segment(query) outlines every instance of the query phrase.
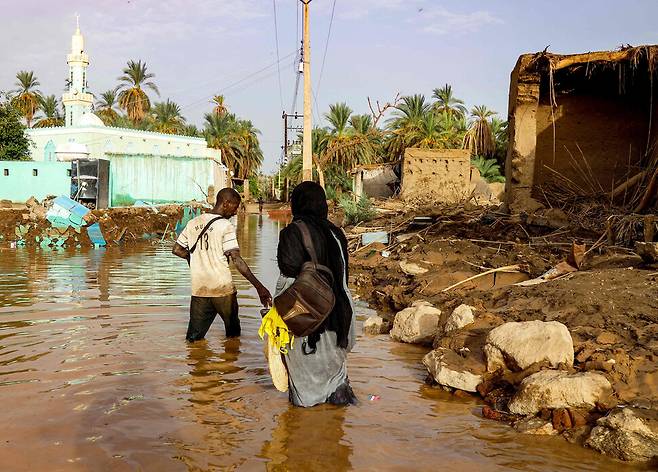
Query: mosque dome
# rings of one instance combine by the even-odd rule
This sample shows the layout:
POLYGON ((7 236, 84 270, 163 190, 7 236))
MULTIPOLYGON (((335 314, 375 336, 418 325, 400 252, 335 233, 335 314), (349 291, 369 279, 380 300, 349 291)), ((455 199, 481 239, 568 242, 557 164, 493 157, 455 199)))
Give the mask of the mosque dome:
POLYGON ((97 115, 93 113, 84 113, 78 122, 77 126, 99 126, 104 127, 105 125, 101 119, 97 115))

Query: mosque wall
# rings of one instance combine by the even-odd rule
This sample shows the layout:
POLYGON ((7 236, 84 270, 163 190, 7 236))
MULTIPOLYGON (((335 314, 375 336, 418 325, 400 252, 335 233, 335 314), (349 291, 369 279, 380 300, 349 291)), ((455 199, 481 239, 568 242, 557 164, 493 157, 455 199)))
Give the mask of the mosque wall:
POLYGON ((15 203, 23 203, 31 197, 41 200, 50 195, 70 195, 71 179, 69 172, 71 167, 71 163, 61 162, 6 161, 1 161, 0 166, 0 200, 9 200, 15 203))

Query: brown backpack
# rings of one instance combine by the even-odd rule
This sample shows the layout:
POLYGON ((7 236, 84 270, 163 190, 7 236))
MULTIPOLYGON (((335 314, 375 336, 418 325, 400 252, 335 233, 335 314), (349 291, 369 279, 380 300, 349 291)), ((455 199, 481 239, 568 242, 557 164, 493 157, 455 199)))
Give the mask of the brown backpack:
POLYGON ((274 299, 274 304, 278 313, 295 336, 304 337, 313 333, 321 325, 331 312, 335 304, 335 295, 332 288, 334 279, 331 270, 327 267, 317 263, 317 255, 308 228, 305 223, 299 221, 292 223, 297 225, 301 233, 303 243, 312 261, 304 263, 299 274, 292 285, 274 299))

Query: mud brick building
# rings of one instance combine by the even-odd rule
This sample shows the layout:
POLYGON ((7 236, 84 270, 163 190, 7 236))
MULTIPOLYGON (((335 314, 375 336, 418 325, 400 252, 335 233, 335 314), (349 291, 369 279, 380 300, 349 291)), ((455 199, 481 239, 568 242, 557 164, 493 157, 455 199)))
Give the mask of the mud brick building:
POLYGON ((506 163, 506 199, 511 212, 526 211, 531 212, 542 207, 560 207, 573 201, 585 198, 598 199, 634 212, 643 212, 654 203, 657 183, 656 130, 658 119, 655 112, 658 99, 656 75, 658 59, 658 46, 628 47, 615 51, 592 52, 572 55, 560 55, 543 52, 521 56, 512 72, 509 99, 509 148, 506 163))

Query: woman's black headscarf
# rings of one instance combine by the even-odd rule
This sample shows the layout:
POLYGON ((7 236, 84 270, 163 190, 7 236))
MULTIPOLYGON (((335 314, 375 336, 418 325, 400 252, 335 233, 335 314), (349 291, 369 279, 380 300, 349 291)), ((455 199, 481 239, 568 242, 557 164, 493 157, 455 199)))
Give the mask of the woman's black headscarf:
MULTIPOLYGON (((308 181, 296 186, 291 197, 291 208, 294 221, 303 221, 309 228, 317 254, 318 262, 325 265, 332 271, 334 278, 333 290, 336 297, 336 303, 331 313, 317 331, 308 337, 309 348, 314 349, 321 333, 327 330, 334 331, 337 336, 337 345, 346 349, 352 316, 352 310, 349 298, 344 288, 344 282, 348 277, 348 260, 347 241, 342 231, 328 220, 328 207, 324 190, 317 183, 308 181)), ((302 237, 296 225, 290 225, 281 231, 278 249, 278 264, 282 274, 288 277, 297 277, 304 262, 311 260, 302 242, 302 237)))

